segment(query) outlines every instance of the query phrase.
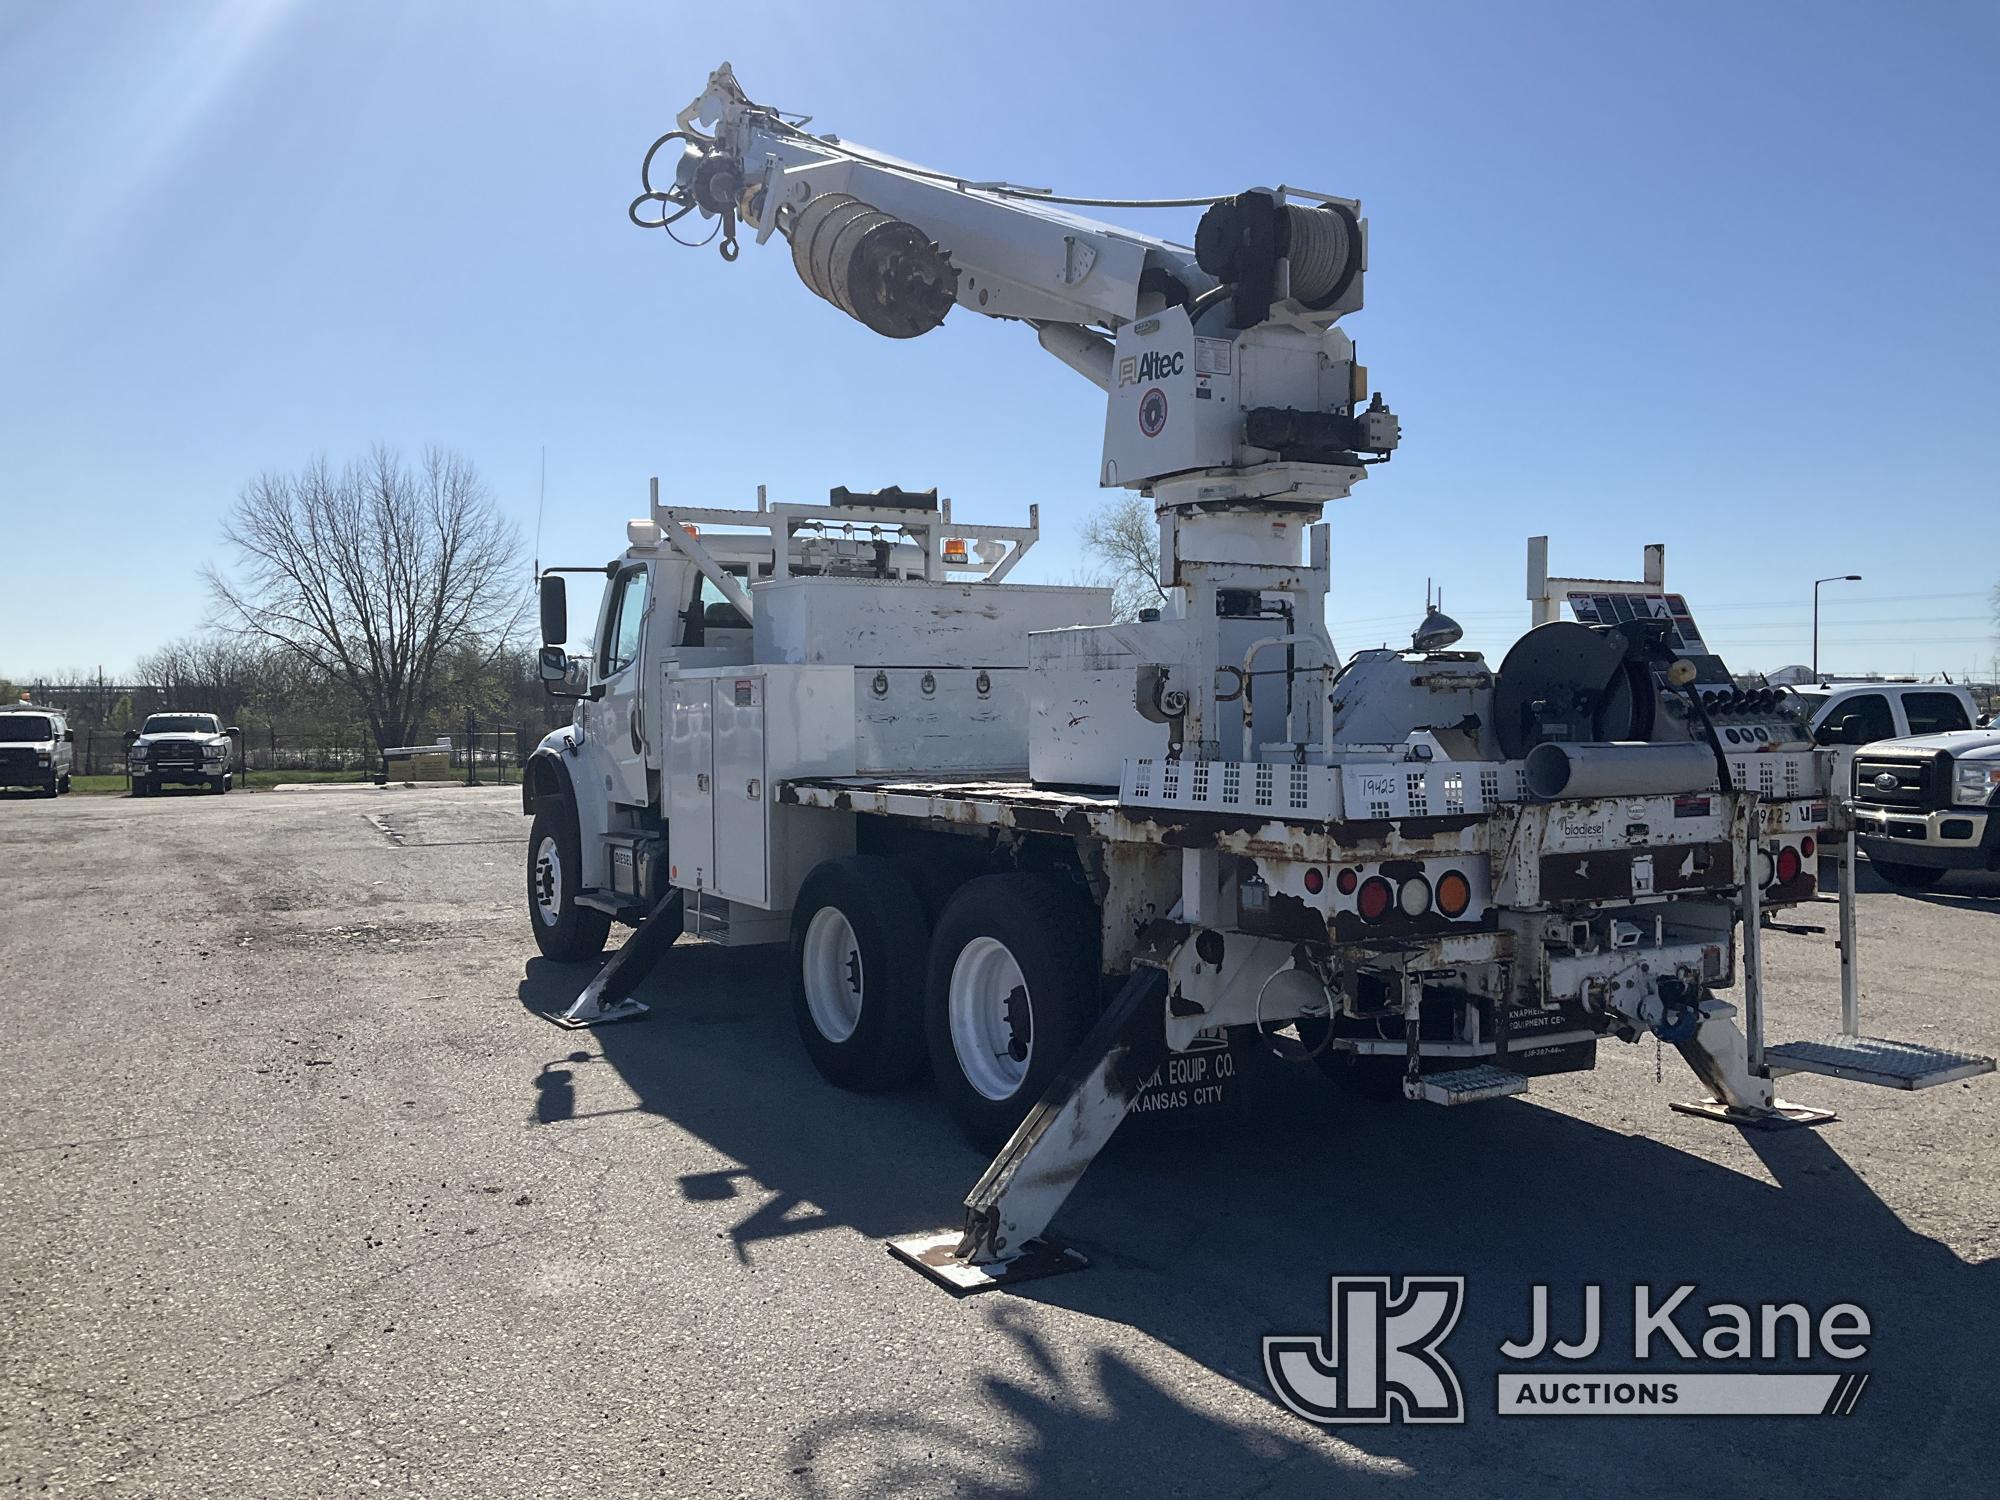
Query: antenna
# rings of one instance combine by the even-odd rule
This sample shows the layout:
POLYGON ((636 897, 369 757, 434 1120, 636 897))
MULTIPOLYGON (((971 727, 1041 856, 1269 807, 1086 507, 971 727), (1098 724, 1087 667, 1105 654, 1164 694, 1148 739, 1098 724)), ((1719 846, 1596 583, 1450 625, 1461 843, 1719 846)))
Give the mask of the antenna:
POLYGON ((538 499, 533 567, 536 580, 540 578, 539 555, 539 541, 541 532, 546 490, 546 444, 540 449, 540 481, 538 499))

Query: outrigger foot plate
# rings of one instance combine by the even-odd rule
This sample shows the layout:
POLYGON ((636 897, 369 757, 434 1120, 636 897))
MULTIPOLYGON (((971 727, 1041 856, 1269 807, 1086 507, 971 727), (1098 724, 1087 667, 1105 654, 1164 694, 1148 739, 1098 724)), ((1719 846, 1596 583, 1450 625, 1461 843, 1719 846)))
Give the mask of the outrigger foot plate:
POLYGON ((682 931, 682 891, 673 889, 662 899, 627 941, 599 970, 587 987, 565 1011, 549 1018, 564 1029, 582 1029, 608 1024, 646 1014, 648 1006, 630 997, 682 931))
POLYGON ((1712 1097, 1691 1101, 1670 1101, 1670 1108, 1677 1112, 1746 1128, 1770 1131, 1815 1126, 1831 1122, 1837 1118, 1836 1111, 1799 1106, 1775 1099, 1767 1109, 1744 1109, 1729 1105, 1718 1099, 1712 1097))
POLYGON ((1087 1258, 1074 1249, 1043 1239, 1030 1240, 1020 1252, 987 1262, 960 1260, 955 1253, 964 1236, 961 1230, 944 1230, 888 1243, 889 1253, 958 1297, 1087 1268, 1087 1258))

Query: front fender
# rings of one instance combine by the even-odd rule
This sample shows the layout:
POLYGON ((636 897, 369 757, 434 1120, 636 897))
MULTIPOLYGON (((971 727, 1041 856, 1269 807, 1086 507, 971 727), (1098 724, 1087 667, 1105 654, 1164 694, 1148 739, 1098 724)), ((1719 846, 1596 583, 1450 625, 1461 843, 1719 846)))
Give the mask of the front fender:
POLYGON ((522 779, 522 812, 532 817, 540 800, 546 797, 562 797, 574 802, 576 796, 566 759, 579 738, 573 724, 562 726, 546 735, 526 762, 522 779))

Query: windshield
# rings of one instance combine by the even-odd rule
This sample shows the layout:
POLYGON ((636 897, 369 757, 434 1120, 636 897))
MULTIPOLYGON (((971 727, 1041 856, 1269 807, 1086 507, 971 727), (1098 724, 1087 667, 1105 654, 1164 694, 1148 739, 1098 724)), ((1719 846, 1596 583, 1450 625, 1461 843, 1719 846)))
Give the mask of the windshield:
POLYGON ((30 714, 8 713, 0 715, 0 743, 20 743, 46 741, 53 739, 52 722, 46 716, 30 714))
POLYGON ((216 734, 220 732, 217 720, 212 715, 188 714, 151 715, 146 721, 142 732, 146 734, 176 733, 216 734))

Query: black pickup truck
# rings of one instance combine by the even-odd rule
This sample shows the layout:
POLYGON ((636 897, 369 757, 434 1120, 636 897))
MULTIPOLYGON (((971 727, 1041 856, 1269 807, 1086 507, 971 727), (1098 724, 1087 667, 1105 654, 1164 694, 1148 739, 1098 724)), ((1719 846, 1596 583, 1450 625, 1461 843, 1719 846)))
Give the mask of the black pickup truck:
POLYGON ((1876 871, 1894 886, 1922 890, 1936 884, 1950 870, 2000 870, 2000 725, 1878 741, 1862 746, 1854 753, 1853 790, 1857 842, 1876 871))

